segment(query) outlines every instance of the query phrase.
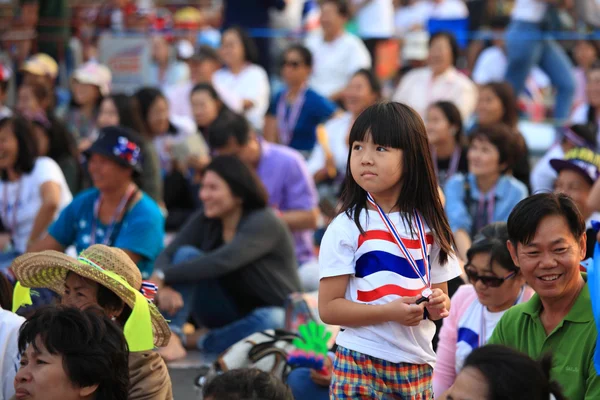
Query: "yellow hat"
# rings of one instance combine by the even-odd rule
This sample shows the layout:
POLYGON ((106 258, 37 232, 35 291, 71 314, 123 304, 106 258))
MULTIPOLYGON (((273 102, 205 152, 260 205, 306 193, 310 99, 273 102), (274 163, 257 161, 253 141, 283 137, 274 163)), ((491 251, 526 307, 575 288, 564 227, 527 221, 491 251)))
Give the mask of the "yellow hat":
POLYGON ((203 19, 202 12, 196 8, 192 7, 185 7, 180 9, 174 14, 173 19, 174 23, 177 28, 197 28, 201 23, 203 19))
POLYGON ((21 68, 21 71, 30 73, 34 75, 51 77, 50 78, 55 80, 58 75, 58 65, 56 61, 50 56, 44 53, 37 53, 29 58, 23 65, 21 68))

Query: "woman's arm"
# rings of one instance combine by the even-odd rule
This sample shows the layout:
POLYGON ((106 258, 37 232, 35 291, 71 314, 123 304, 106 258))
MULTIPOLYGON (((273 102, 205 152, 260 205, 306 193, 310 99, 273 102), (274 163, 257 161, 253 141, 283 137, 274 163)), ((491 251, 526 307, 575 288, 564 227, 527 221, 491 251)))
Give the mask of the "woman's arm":
POLYGON ((27 247, 27 252, 39 252, 47 250, 52 250, 62 252, 64 253, 65 247, 61 244, 53 237, 49 233, 43 238, 27 247))
POLYGON ((454 232, 454 236, 456 245, 456 254, 463 262, 467 262, 467 254, 466 256, 468 250, 471 246, 471 239, 469 234, 463 229, 460 229, 454 232))
POLYGON ((47 181, 40 186, 40 195, 42 202, 42 204, 35 218, 31 233, 29 239, 30 244, 39 240, 43 233, 45 233, 49 225, 54 219, 60 203, 61 189, 58 183, 50 181, 47 181))
POLYGON ((264 127, 263 136, 268 142, 278 143, 279 139, 277 127, 277 121, 275 115, 265 115, 265 123, 264 127))

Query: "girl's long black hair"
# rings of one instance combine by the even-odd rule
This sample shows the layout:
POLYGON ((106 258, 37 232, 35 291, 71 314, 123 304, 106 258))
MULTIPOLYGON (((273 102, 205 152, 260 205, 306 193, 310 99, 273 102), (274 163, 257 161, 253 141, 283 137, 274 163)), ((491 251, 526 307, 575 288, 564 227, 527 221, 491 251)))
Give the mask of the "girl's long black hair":
POLYGON ((418 210, 433 233, 440 247, 439 262, 445 265, 449 255, 453 253, 454 239, 439 195, 437 182, 424 123, 417 113, 411 108, 398 102, 385 102, 370 106, 358 116, 351 130, 349 139, 350 147, 345 180, 341 197, 342 211, 352 218, 360 231, 364 233, 359 218, 362 211, 367 205, 367 192, 355 182, 352 176, 350 160, 352 152, 352 144, 357 141, 363 141, 367 134, 371 134, 373 142, 381 146, 396 148, 403 150, 402 181, 402 190, 396 204, 406 225, 410 226, 411 234, 416 234, 413 230, 413 210, 418 210))

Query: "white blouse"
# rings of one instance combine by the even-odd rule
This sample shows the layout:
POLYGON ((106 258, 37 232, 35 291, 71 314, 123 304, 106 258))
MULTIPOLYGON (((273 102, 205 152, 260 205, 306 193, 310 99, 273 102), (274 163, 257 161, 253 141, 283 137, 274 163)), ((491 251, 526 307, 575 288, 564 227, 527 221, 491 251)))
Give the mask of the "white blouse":
MULTIPOLYGON (((328 139, 329 145, 334 161, 338 173, 345 174, 349 148, 348 141, 348 137, 353 121, 352 113, 347 112, 337 117, 333 118, 324 124, 328 139)), ((308 170, 313 177, 316 172, 326 167, 326 156, 323 148, 320 143, 317 143, 314 148, 307 162, 308 170)))

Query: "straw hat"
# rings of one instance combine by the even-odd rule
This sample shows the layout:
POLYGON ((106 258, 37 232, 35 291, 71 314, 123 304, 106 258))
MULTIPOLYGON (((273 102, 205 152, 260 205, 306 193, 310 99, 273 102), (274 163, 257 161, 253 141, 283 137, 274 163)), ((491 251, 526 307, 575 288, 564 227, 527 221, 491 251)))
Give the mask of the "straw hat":
POLYGON ((34 75, 45 76, 55 80, 58 75, 59 69, 57 62, 50 56, 44 53, 37 53, 32 56, 25 62, 21 68, 21 71, 28 72, 34 75))
MULTIPOLYGON (((37 253, 29 253, 15 259, 11 267, 15 276, 22 286, 28 288, 48 288, 62 296, 64 292, 64 284, 69 271, 100 284, 113 292, 133 310, 137 296, 123 284, 106 274, 103 270, 112 272, 120 276, 134 289, 139 291, 142 287, 142 276, 136 265, 125 252, 119 249, 102 245, 93 245, 80 254, 79 259, 75 259, 62 253, 50 250, 37 253)), ((170 328, 158 309, 153 303, 148 302, 155 346, 162 347, 167 345, 171 334, 170 328)))

